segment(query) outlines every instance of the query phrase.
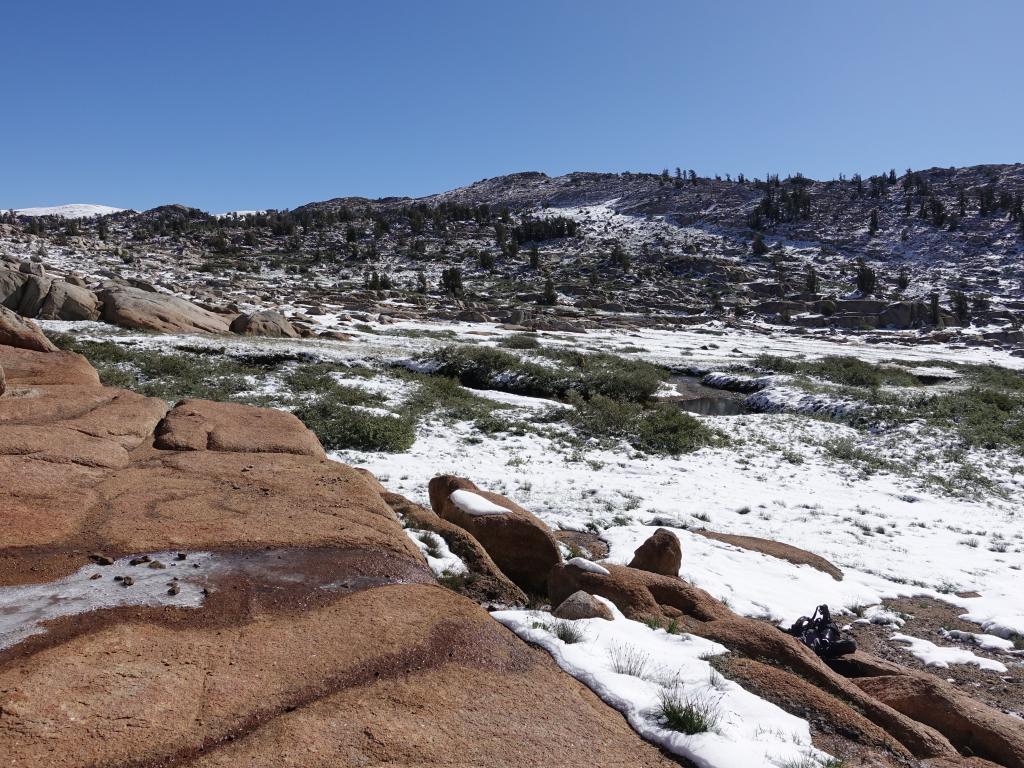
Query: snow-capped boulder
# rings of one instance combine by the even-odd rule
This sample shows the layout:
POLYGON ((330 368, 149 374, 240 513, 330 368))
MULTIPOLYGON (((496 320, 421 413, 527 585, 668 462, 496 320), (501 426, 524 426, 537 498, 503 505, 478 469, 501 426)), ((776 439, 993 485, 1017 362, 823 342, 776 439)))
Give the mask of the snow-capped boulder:
POLYGON ((450 475, 434 477, 429 484, 430 505, 440 517, 456 524, 468 531, 478 540, 504 574, 525 591, 541 594, 545 592, 549 571, 561 558, 556 541, 546 525, 529 512, 501 495, 480 490, 470 480, 450 475))
POLYGON ((633 559, 629 562, 629 567, 669 576, 678 576, 681 564, 682 553, 679 538, 664 528, 659 528, 635 551, 633 559))
POLYGON ((552 611, 552 615, 559 619, 572 620, 598 618, 610 621, 614 619, 611 611, 604 603, 584 591, 580 590, 571 595, 563 601, 552 611))
POLYGON ((248 314, 241 314, 230 323, 230 330, 235 333, 241 335, 287 338, 298 338, 300 334, 295 328, 281 313, 271 310, 263 310, 248 314))

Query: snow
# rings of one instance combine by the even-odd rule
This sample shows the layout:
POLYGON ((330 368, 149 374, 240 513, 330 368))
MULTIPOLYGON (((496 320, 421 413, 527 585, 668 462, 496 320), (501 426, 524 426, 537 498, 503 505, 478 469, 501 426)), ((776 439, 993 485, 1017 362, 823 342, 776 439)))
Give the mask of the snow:
POLYGON ((214 563, 214 556, 208 553, 190 553, 184 561, 175 561, 175 553, 161 552, 149 554, 150 560, 162 562, 167 568, 149 568, 149 562, 134 566, 129 564, 131 556, 122 558, 107 566, 92 564, 84 566, 70 576, 51 582, 4 587, 0 587, 0 649, 12 646, 30 636, 44 632, 44 622, 101 609, 134 606, 156 607, 165 605, 198 608, 203 604, 203 584, 214 563), (169 585, 176 576, 180 592, 176 595, 168 594, 169 585), (127 588, 114 576, 130 576, 135 582, 127 588))
POLYGON ((69 219, 89 218, 117 213, 125 209, 103 205, 91 204, 67 204, 58 206, 42 207, 34 207, 15 209, 17 215, 30 217, 41 216, 58 216, 69 219))
POLYGON ((942 630, 941 634, 949 639, 972 643, 985 650, 997 652, 1000 651, 1011 651, 1015 649, 1013 641, 998 636, 980 633, 973 633, 960 630, 942 630))
POLYGON ((472 516, 488 516, 509 514, 510 510, 495 503, 479 495, 463 489, 459 489, 450 494, 450 499, 455 506, 465 513, 472 516))
POLYGON ((446 541, 439 535, 430 531, 409 528, 404 530, 412 541, 422 552, 435 576, 455 575, 467 572, 467 568, 463 560, 451 551, 446 541), (429 552, 433 549, 440 553, 437 557, 429 552), (431 541, 432 545, 428 545, 427 541, 431 541))
POLYGON ((567 565, 586 571, 602 575, 610 575, 609 570, 597 563, 581 557, 572 557, 567 563, 567 565))
POLYGON ((919 660, 928 666, 947 668, 952 664, 977 665, 980 669, 1003 673, 1007 672, 1007 667, 998 661, 978 656, 971 652, 960 648, 939 646, 927 640, 899 633, 895 633, 889 640, 906 644, 908 651, 919 660))
POLYGON ((691 635, 674 635, 625 618, 610 602, 600 598, 614 614, 613 622, 595 618, 570 622, 583 632, 583 640, 568 645, 551 632, 550 613, 518 610, 494 612, 492 616, 527 641, 547 649, 561 669, 584 683, 609 705, 619 711, 642 737, 702 768, 774 768, 795 763, 810 767, 826 764, 830 757, 812 746, 809 723, 756 696, 718 674, 706 660, 727 650, 717 643, 691 635), (689 735, 665 727, 657 710, 664 695, 707 702, 720 714, 718 722, 711 731, 689 735))

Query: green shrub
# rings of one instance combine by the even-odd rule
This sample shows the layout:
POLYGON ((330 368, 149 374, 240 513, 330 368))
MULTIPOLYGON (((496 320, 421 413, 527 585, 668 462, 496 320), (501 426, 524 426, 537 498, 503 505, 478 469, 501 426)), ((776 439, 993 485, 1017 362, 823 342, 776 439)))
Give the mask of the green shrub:
POLYGON ((883 385, 904 386, 920 386, 921 382, 916 376, 899 368, 868 363, 853 357, 841 356, 829 356, 817 361, 803 361, 777 356, 761 354, 753 362, 754 367, 784 374, 803 374, 843 385, 876 388, 883 385))
POLYGON ((315 433, 326 449, 331 450, 353 449, 366 451, 401 452, 408 450, 415 443, 416 425, 415 420, 406 416, 381 415, 340 404, 328 397, 321 397, 296 409, 294 414, 315 433))
POLYGON ((533 333, 517 333, 505 338, 498 342, 499 346, 510 349, 527 350, 535 350, 541 348, 541 344, 537 335, 533 333))
POLYGON ((564 416, 582 435, 600 440, 609 439, 625 440, 636 449, 649 453, 674 456, 694 451, 718 441, 719 436, 691 415, 670 404, 662 403, 647 407, 636 403, 618 401, 597 394, 588 401, 578 398, 572 399, 576 409, 565 412, 564 416))

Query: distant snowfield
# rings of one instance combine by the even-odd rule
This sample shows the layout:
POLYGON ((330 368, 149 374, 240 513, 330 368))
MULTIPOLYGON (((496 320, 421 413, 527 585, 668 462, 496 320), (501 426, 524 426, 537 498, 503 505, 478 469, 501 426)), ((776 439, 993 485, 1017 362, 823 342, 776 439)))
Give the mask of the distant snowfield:
POLYGON ((15 209, 15 213, 22 216, 57 216, 68 219, 88 218, 116 213, 126 209, 96 204, 67 204, 58 206, 42 207, 34 207, 15 209))

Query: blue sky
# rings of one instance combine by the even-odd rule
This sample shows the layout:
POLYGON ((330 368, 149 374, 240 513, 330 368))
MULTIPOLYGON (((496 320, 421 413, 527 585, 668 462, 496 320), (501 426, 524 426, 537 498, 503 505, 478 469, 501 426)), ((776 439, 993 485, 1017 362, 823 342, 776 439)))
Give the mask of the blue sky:
POLYGON ((179 0, 172 2, 39 0, 4 6, 0 64, 5 75, 0 98, 0 208, 89 201, 139 209, 179 201, 213 211, 292 206, 339 195, 424 195, 508 172, 693 168, 704 174, 792 172, 823 178, 882 170, 1021 161, 1024 111, 1019 53, 1024 4, 1018 1, 877 0, 608 2, 604 0, 487 2, 369 0, 362 2, 179 0))

